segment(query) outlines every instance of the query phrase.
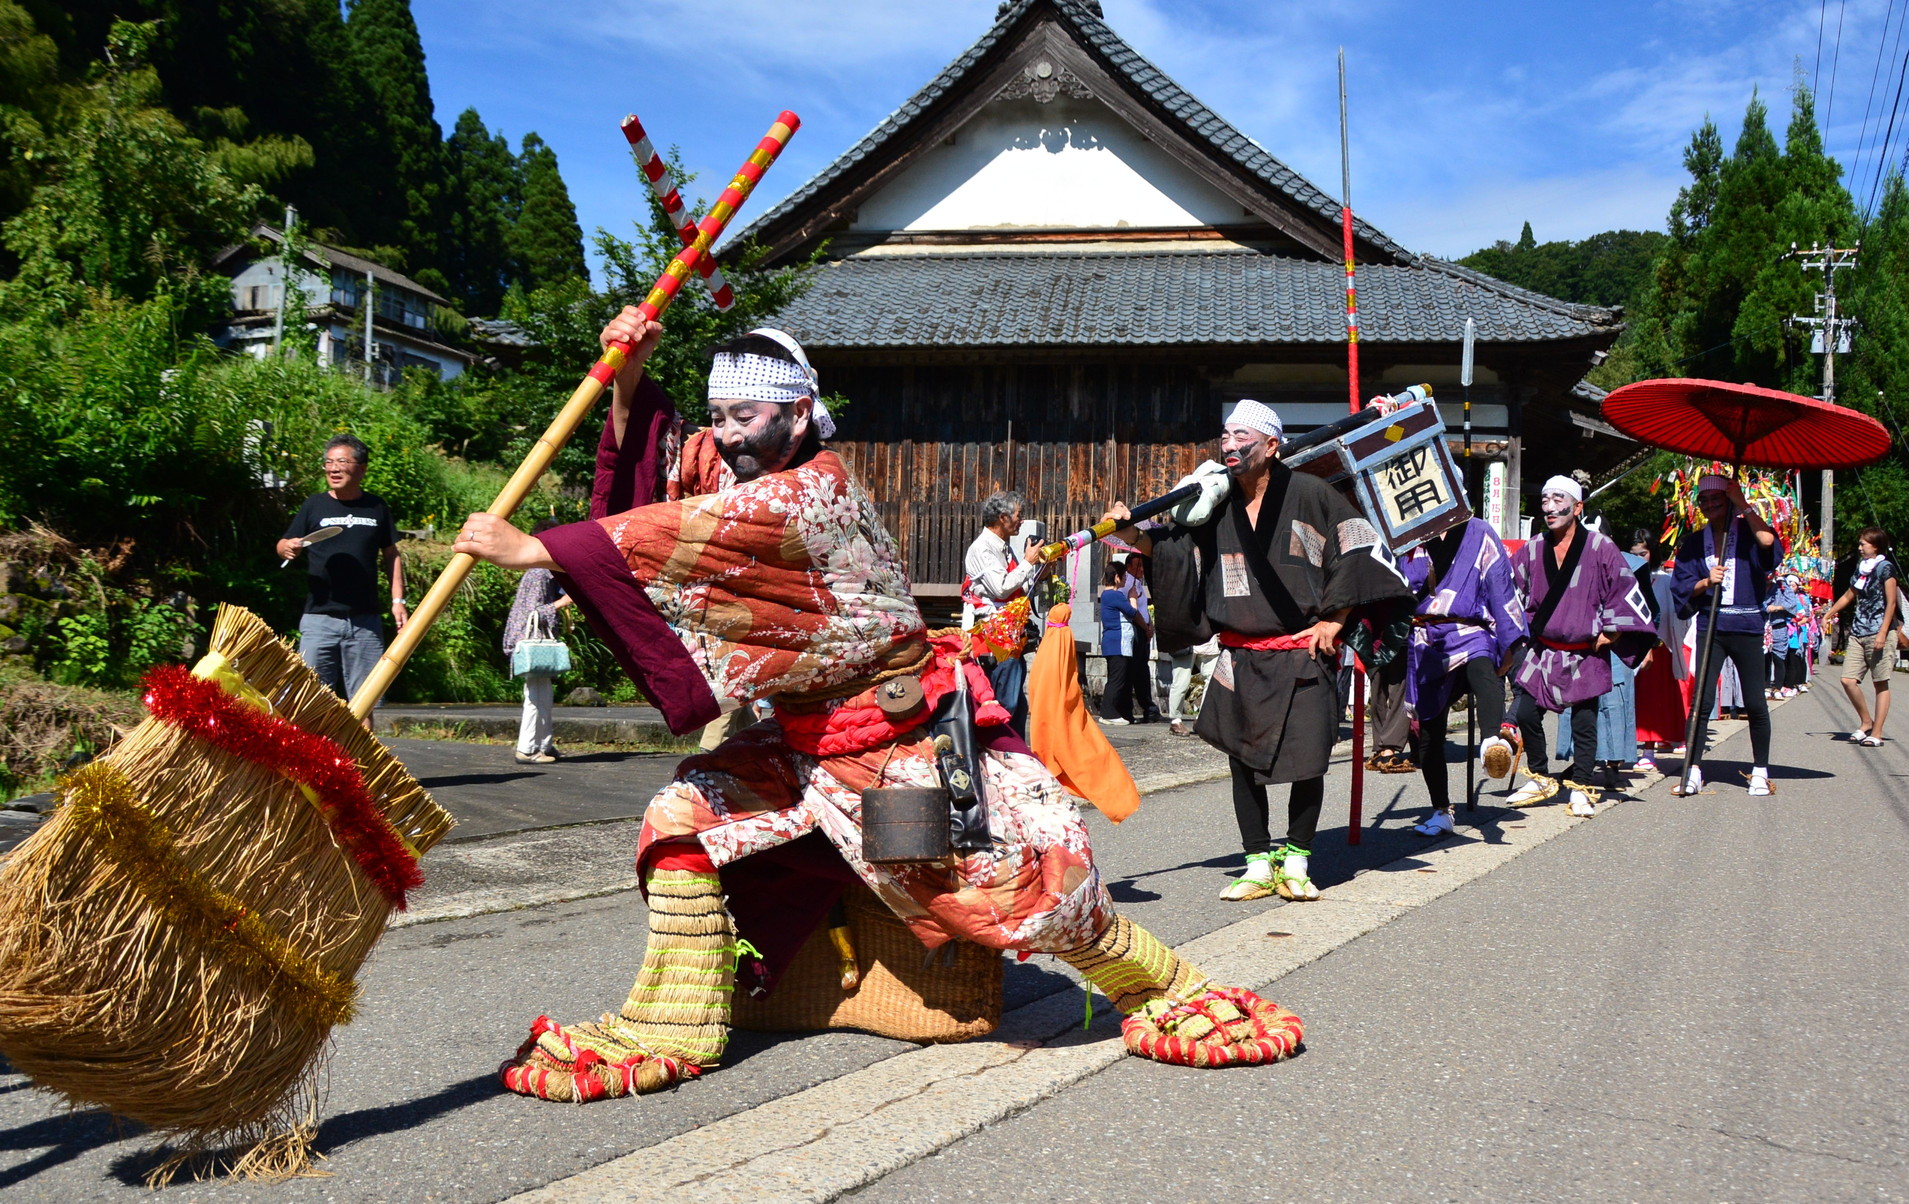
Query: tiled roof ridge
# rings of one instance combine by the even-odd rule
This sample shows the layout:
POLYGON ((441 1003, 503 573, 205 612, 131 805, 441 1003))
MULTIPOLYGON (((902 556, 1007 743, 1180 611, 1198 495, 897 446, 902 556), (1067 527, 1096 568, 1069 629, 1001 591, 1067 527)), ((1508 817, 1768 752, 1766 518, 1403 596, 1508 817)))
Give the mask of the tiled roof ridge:
MULTIPOLYGON (((1187 131, 1302 206, 1337 223, 1341 206, 1308 180, 1239 131, 1128 44, 1083 0, 1012 0, 1002 6, 995 22, 977 41, 850 148, 794 192, 735 235, 736 241, 745 241, 811 198, 855 164, 864 160, 957 84, 1001 38, 1006 29, 1037 4, 1046 3, 1076 27, 1089 49, 1187 131)), ((1355 229, 1361 237, 1410 263, 1418 257, 1354 214, 1355 229)))

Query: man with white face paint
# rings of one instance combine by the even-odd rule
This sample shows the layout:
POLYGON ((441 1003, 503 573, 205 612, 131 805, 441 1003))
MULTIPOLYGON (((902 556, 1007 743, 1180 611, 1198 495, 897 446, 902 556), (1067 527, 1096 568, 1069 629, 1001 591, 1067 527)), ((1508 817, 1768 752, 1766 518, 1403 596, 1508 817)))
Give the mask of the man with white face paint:
MULTIPOLYGON (((600 446, 595 518, 531 536, 493 515, 470 515, 454 547, 510 569, 550 568, 673 732, 687 731, 730 709, 769 699, 775 715, 686 760, 647 807, 635 857, 648 905, 649 939, 638 978, 620 1009, 579 1025, 539 1018, 501 1077, 512 1092, 574 1103, 661 1089, 721 1060, 734 991, 769 992, 848 885, 860 881, 930 950, 954 940, 1063 958, 1125 1013, 1150 1008, 1161 1031, 1189 1037, 1218 1027, 1233 1047, 1253 1038, 1255 1021, 1150 934, 1114 912, 1075 802, 1011 729, 961 631, 927 632, 893 538, 844 461, 821 441, 832 430, 813 371, 796 341, 782 331, 758 330, 716 349, 708 383, 709 428, 682 440, 668 398, 641 374, 662 329, 627 310, 602 337, 634 345, 600 446), (864 792, 879 788, 946 789, 929 721, 968 707, 975 736, 971 778, 987 802, 986 842, 929 860, 871 863, 862 847, 864 792)), ((626 936, 616 929, 578 936, 565 961, 587 974, 595 943, 626 936)))
MULTIPOLYGON (((1220 443, 1223 465, 1208 461, 1180 484, 1200 483, 1202 494, 1171 511, 1174 526, 1122 535, 1150 554, 1159 647, 1170 655, 1216 636, 1222 646, 1194 732, 1230 757, 1234 805, 1247 862, 1246 869, 1220 896, 1230 902, 1276 895, 1293 900, 1318 899, 1309 860, 1323 801, 1325 775, 1340 719, 1334 683, 1337 649, 1354 607, 1412 597, 1402 577, 1374 553, 1378 533, 1349 501, 1324 481, 1279 462, 1283 425, 1277 413, 1256 400, 1241 400, 1224 422, 1220 443), (1268 784, 1291 783, 1286 840, 1275 850, 1269 831, 1268 784)), ((1125 519, 1126 508, 1117 504, 1105 517, 1125 519)))
POLYGON ((1602 793, 1595 786, 1597 700, 1613 687, 1612 655, 1635 669, 1655 639, 1649 608, 1627 562, 1613 540, 1580 522, 1584 493, 1579 481, 1556 475, 1545 482, 1539 495, 1544 534, 1526 542, 1512 558, 1513 581, 1530 622, 1531 645, 1515 675, 1514 728, 1509 723, 1500 735, 1521 743, 1531 779, 1508 799, 1512 806, 1528 806, 1552 800, 1562 788, 1557 780, 1535 771, 1546 764, 1544 714, 1569 712, 1574 754, 1572 774, 1564 783, 1572 815, 1591 816, 1602 793))

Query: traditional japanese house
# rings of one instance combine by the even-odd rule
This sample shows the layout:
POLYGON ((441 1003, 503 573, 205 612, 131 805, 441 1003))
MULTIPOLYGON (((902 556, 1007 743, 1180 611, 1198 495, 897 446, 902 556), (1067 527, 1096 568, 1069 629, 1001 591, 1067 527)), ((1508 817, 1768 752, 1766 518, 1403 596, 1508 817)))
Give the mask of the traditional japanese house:
MULTIPOLYGON (((1093 0, 1011 0, 977 42, 854 146, 745 231, 785 264, 827 246, 814 286, 779 317, 807 345, 827 389, 851 400, 838 437, 902 539, 923 595, 953 593, 984 496, 1010 486, 1030 497, 1030 515, 1067 527, 1098 516, 1108 499, 1150 497, 1212 453, 1225 406, 1246 395, 1274 404, 1294 434, 1348 411, 1340 204, 1213 112, 1122 41, 1093 0)), ((1572 389, 1622 329, 1617 311, 1559 301, 1409 250, 1363 221, 1355 229, 1363 394, 1431 382, 1455 435, 1460 425, 1459 351, 1465 319, 1476 323, 1475 381, 1470 389, 1475 477, 1490 463, 1509 503, 1505 526, 1515 536, 1516 499, 1553 470, 1608 467, 1628 454, 1626 443, 1595 421, 1595 401, 1572 389)))

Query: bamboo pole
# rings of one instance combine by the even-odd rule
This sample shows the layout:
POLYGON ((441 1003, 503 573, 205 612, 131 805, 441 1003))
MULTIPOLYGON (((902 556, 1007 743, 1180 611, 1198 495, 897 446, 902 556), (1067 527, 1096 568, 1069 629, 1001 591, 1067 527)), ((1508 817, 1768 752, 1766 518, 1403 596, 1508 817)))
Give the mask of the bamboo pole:
MULTIPOLYGON (((686 279, 704 257, 801 123, 794 112, 782 112, 698 226, 695 239, 671 260, 638 310, 652 322, 666 311, 686 279)), ((507 518, 515 511, 624 364, 632 348, 620 343, 605 350, 485 513, 507 518)), ((453 557, 350 702, 351 713, 365 720, 477 561, 467 553, 458 553, 453 557)))

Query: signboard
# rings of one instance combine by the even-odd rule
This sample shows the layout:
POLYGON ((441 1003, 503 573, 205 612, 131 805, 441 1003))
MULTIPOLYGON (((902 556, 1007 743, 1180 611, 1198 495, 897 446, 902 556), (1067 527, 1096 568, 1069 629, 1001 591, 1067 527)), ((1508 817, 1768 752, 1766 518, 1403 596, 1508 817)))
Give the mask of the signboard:
POLYGON ((1493 461, 1486 466, 1483 501, 1486 521, 1503 537, 1509 535, 1506 526, 1506 505, 1508 478, 1508 467, 1504 462, 1493 461))
POLYGON ((1446 427, 1433 401, 1423 401, 1404 406, 1387 415, 1374 410, 1372 420, 1334 441, 1307 448, 1285 460, 1292 467, 1324 478, 1349 490, 1392 553, 1399 555, 1471 517, 1460 483, 1462 479, 1445 440, 1446 427))

